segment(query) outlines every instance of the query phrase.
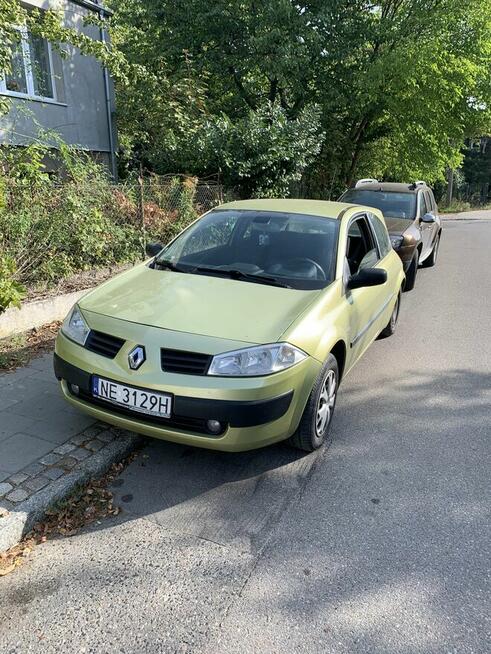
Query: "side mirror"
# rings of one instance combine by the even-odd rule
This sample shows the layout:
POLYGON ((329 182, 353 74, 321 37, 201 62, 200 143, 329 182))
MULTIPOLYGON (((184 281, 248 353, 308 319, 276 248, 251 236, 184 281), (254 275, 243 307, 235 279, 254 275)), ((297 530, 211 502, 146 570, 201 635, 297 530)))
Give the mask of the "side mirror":
POLYGON ((351 290, 353 289, 372 286, 383 285, 387 280, 387 274, 385 270, 374 268, 365 268, 350 277, 347 284, 347 288, 351 290))
POLYGON ((421 222, 425 223, 430 224, 435 222, 435 218, 431 213, 427 213, 423 215, 421 219, 421 222))
POLYGON ((158 243, 148 243, 145 248, 146 253, 149 257, 153 257, 157 255, 163 248, 164 247, 162 244, 158 243))

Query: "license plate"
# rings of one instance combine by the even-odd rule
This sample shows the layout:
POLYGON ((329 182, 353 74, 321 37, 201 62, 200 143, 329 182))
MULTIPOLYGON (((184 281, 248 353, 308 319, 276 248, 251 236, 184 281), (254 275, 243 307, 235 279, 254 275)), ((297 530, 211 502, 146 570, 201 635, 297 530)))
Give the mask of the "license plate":
POLYGON ((128 408, 136 412, 167 418, 171 417, 172 403, 172 396, 167 394, 158 393, 148 390, 139 389, 105 379, 94 376, 92 378, 92 392, 93 396, 107 401, 114 404, 128 408))

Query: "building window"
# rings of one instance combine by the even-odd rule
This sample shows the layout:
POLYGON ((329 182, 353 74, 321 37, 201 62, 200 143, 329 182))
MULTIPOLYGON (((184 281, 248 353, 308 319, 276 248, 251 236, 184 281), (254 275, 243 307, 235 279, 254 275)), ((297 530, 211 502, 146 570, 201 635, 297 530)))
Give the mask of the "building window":
POLYGON ((19 27, 20 40, 13 47, 11 58, 11 71, 0 76, 0 92, 14 96, 56 100, 56 92, 52 58, 51 46, 47 40, 29 33, 26 27, 19 27))

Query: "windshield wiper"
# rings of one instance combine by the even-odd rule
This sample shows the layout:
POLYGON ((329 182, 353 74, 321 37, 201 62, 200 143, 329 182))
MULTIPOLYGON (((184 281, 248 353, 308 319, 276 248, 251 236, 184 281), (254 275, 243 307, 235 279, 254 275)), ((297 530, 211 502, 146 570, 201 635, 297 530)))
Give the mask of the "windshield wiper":
POLYGON ((238 269, 224 269, 209 267, 199 266, 189 271, 194 273, 209 274, 214 274, 218 276, 225 276, 235 280, 240 280, 263 284, 285 288, 292 288, 291 286, 281 281, 274 277, 249 273, 244 272, 238 269))
POLYGON ((170 270, 174 272, 179 272, 184 273, 192 271, 192 268, 189 270, 183 268, 177 265, 170 261, 162 259, 155 259, 153 263, 153 267, 163 270, 163 269, 170 270))

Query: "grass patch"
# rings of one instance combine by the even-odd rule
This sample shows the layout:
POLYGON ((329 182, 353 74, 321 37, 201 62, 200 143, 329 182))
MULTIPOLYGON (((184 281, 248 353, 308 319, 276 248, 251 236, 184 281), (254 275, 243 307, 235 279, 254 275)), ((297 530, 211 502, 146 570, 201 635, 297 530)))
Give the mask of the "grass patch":
POLYGON ((19 334, 0 340, 0 371, 8 372, 27 365, 32 359, 52 350, 54 346, 55 339, 61 323, 57 321, 39 328, 35 328, 23 333, 19 334))

